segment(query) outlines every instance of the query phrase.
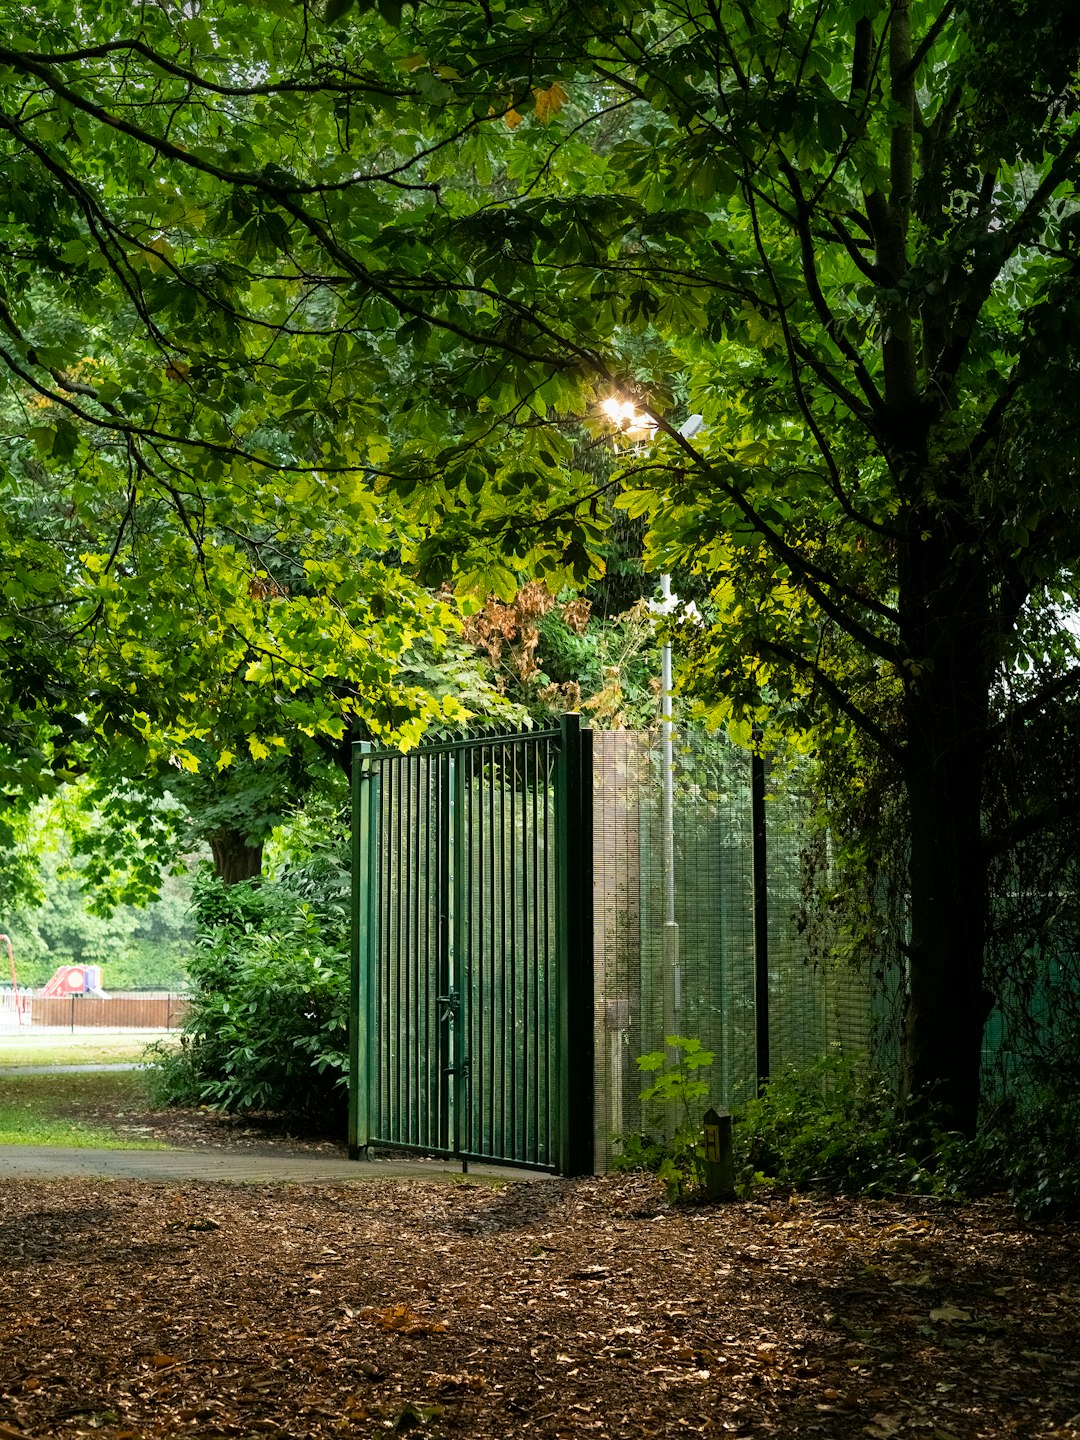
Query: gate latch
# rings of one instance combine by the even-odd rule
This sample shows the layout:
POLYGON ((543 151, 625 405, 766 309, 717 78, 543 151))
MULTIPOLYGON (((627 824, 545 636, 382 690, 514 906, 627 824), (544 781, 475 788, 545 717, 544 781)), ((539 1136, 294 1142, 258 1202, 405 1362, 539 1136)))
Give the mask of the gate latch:
POLYGON ((440 1015, 440 1021, 445 1022, 455 1020, 460 1004, 460 998, 452 988, 448 994, 436 997, 436 1003, 444 1007, 440 1015))

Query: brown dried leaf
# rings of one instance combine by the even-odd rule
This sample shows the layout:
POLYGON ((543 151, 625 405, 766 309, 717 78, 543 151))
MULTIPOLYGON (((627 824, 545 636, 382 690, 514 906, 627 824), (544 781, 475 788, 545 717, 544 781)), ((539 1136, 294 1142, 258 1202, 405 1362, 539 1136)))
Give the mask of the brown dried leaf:
POLYGON ((534 90, 536 117, 542 123, 547 123, 551 118, 562 110, 568 98, 567 93, 557 80, 549 88, 534 90))
POLYGON ((407 1335, 444 1333, 448 1328, 446 1322, 422 1316, 415 1312, 406 1303, 398 1303, 373 1314, 376 1323, 386 1330, 407 1335))

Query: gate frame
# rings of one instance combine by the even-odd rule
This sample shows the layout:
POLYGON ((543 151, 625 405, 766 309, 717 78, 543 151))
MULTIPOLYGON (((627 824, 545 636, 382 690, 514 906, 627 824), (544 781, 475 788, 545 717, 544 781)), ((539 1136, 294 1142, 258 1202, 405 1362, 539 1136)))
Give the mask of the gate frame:
MULTIPOLYGON (((554 795, 555 809, 556 950, 555 1093, 551 1102, 554 1172, 568 1176, 594 1173, 593 1113, 594 1063, 592 733, 574 712, 560 716, 554 795)), ((354 1160, 366 1159, 371 1139, 370 1115, 373 1023, 376 1015, 375 910, 378 879, 378 804, 379 770, 374 761, 403 753, 359 740, 353 744, 352 787, 352 863, 349 1052, 348 1154, 354 1160)), ((477 744, 491 743, 501 737, 489 733, 463 739, 462 749, 474 738, 477 744)), ((534 732, 522 731, 515 738, 527 739, 534 732)))

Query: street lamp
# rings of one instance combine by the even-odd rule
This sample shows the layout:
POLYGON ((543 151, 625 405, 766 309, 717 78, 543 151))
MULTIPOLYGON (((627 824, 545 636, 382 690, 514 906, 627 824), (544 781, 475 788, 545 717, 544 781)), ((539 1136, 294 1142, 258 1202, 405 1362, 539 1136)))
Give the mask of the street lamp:
POLYGON ((622 398, 617 395, 611 395, 601 402, 600 409, 611 423, 622 433, 639 442, 650 439, 657 428, 656 421, 638 411, 633 402, 622 398))

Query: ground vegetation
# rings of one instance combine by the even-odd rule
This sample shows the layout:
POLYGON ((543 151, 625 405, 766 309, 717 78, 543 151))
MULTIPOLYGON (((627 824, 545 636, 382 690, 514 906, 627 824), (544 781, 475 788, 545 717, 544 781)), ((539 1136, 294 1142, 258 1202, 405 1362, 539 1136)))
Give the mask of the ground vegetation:
POLYGON ((349 965, 349 889, 348 846, 341 818, 330 834, 312 830, 273 879, 227 884, 207 867, 196 877, 192 900, 196 936, 188 964, 189 1001, 181 1029, 179 1049, 171 1040, 160 1043, 154 1055, 155 1095, 160 1104, 207 1106, 231 1113, 272 1112, 324 1133, 342 1134, 347 1096, 349 965))

